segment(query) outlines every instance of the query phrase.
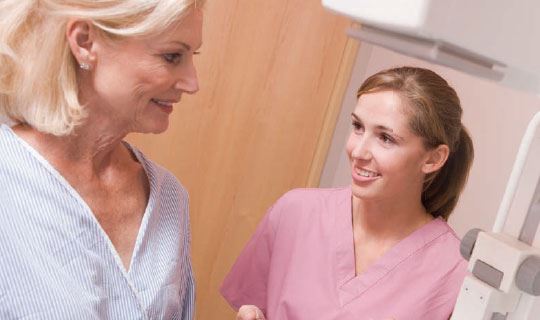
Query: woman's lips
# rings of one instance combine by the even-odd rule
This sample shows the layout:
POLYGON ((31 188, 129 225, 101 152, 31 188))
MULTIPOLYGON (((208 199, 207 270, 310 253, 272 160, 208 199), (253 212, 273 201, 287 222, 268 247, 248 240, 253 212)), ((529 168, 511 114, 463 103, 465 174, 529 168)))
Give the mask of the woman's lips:
POLYGON ((362 168, 353 167, 352 170, 352 179, 358 182, 368 182, 373 181, 377 179, 381 176, 379 173, 369 170, 362 168))
POLYGON ((161 110, 167 113, 171 113, 173 110, 173 104, 177 102, 175 101, 168 100, 170 101, 165 100, 151 99, 151 102, 155 105, 159 107, 160 109, 161 110))

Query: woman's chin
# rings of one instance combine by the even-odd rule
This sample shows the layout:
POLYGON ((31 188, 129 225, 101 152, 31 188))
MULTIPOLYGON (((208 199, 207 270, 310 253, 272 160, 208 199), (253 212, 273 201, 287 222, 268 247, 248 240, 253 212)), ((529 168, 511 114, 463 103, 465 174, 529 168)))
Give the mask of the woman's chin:
POLYGON ((140 126, 134 130, 136 133, 149 134, 160 134, 164 132, 168 129, 169 125, 169 123, 168 118, 167 120, 163 120, 150 122, 146 123, 142 126, 140 126))
POLYGON ((168 129, 168 123, 165 125, 161 126, 152 128, 152 130, 148 132, 150 133, 155 134, 160 134, 164 132, 168 129))
POLYGON ((377 196, 376 190, 371 189, 373 188, 368 188, 361 186, 356 185, 352 182, 351 189, 352 195, 357 198, 360 199, 368 200, 369 199, 376 198, 377 196))

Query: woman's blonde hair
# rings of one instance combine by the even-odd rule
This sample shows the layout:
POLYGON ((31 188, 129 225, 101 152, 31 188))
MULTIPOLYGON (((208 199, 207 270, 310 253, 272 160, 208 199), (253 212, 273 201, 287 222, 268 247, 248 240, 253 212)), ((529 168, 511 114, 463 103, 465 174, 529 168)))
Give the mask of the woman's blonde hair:
POLYGON ((165 30, 174 22, 183 18, 191 9, 202 6, 205 0, 0 0, 0 114, 20 123, 25 123, 42 132, 58 135, 69 135, 76 126, 84 120, 86 112, 79 102, 76 72, 78 64, 72 54, 66 38, 66 25, 69 19, 73 17, 89 20, 104 34, 110 37, 126 37, 156 34, 165 30))
POLYGON ((424 183, 421 201, 427 211, 435 217, 440 217, 447 219, 455 207, 466 182, 474 155, 473 143, 466 129, 461 122, 462 110, 459 99, 454 89, 441 77, 431 70, 414 67, 400 67, 382 71, 369 77, 361 86, 357 92, 357 97, 370 93, 390 90, 400 94, 410 108, 406 112, 410 115, 409 126, 412 131, 423 139, 425 147, 429 150, 444 144, 449 147, 450 153, 446 162, 440 170, 426 176, 424 183))

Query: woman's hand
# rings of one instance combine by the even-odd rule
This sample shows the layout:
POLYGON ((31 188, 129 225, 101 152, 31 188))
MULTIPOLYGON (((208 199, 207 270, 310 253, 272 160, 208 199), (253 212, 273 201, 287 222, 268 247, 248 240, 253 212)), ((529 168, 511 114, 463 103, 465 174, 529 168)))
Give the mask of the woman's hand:
POLYGON ((257 306, 253 305, 245 305, 241 306, 238 312, 236 319, 239 320, 266 320, 266 319, 263 313, 257 306))

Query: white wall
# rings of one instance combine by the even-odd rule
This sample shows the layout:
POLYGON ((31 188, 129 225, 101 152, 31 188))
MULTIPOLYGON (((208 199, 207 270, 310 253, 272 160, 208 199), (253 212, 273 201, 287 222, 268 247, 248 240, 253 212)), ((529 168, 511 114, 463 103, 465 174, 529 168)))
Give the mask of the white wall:
POLYGON ((350 129, 350 115, 355 105, 355 91, 366 77, 383 69, 396 66, 409 65, 430 68, 444 77, 456 90, 461 100, 464 111, 463 122, 470 132, 475 146, 475 158, 467 186, 455 211, 449 221, 460 237, 474 226, 487 230, 491 229, 513 164, 521 138, 532 115, 540 110, 540 97, 527 94, 502 87, 494 83, 443 67, 398 54, 384 49, 366 44, 362 44, 337 125, 330 150, 320 183, 321 187, 325 187, 346 185, 350 183, 349 165, 344 150, 345 142, 350 129))

